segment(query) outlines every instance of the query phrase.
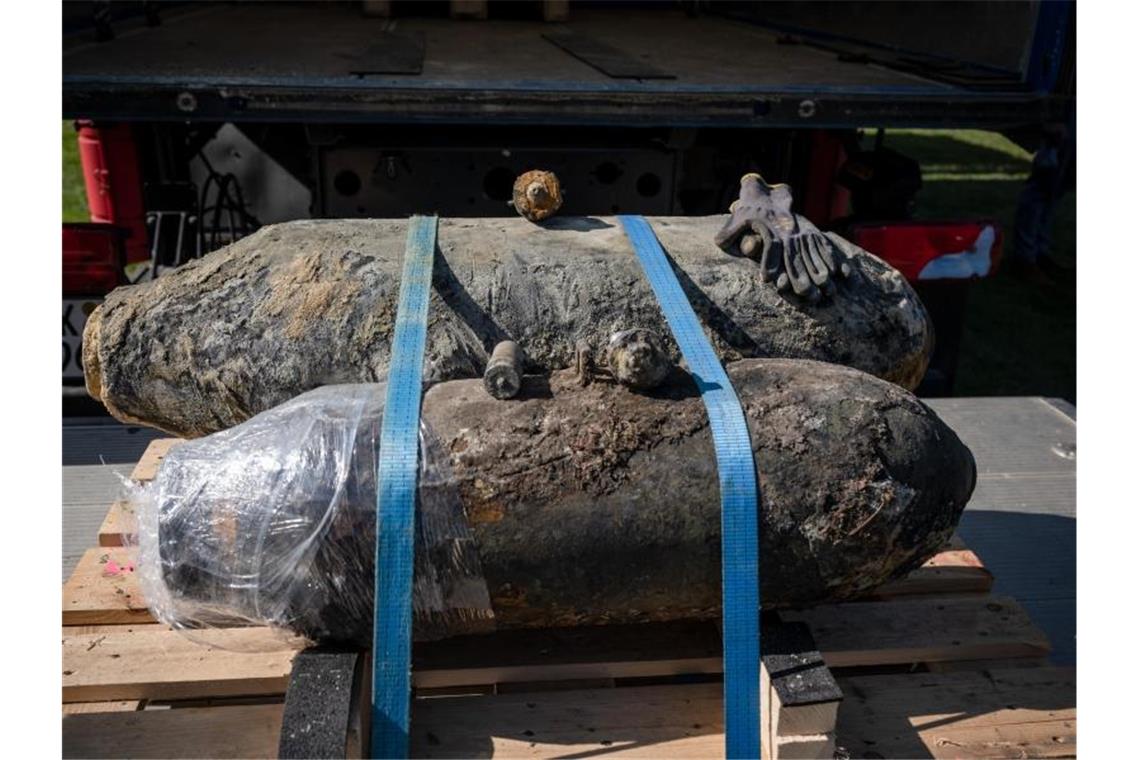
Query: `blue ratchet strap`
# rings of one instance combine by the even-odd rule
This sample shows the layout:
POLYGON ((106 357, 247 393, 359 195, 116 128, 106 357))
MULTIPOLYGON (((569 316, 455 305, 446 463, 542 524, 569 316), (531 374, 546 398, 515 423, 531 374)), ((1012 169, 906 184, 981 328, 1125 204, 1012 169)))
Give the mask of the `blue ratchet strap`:
POLYGON ((376 523, 375 591, 371 723, 371 758, 402 758, 408 755, 411 685, 412 592, 418 461, 418 440, 427 318, 438 218, 434 216, 414 216, 410 219, 391 356, 379 454, 377 518, 376 523))
POLYGON ((727 758, 760 758, 759 705, 760 660, 758 490, 750 438, 741 405, 727 376, 649 223, 641 216, 623 215, 618 217, 647 276, 706 407, 717 460, 722 508, 722 565, 724 669, 724 702, 727 758))

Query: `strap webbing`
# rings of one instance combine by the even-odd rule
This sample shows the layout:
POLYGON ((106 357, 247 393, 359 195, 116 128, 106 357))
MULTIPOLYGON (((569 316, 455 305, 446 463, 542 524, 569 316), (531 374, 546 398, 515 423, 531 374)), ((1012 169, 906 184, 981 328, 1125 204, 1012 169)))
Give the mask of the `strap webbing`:
POLYGON ((411 691, 412 588, 414 557, 415 512, 418 469, 418 439, 427 318, 438 218, 434 216, 414 216, 410 219, 390 362, 378 464, 379 484, 376 527, 375 590, 372 691, 371 758, 400 758, 407 757, 411 691))
POLYGON ((722 509, 722 563, 725 725, 727 758, 760 758, 759 711, 759 683, 760 679, 758 494, 753 455, 747 426, 738 398, 724 370, 650 225, 642 216, 618 216, 644 270, 706 406, 717 459, 722 509))

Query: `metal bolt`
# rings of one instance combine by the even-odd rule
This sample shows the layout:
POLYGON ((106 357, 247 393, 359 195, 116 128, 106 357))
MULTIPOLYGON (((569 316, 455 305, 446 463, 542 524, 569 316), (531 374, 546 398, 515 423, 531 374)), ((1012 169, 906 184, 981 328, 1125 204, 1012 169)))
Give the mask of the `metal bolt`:
POLYGON ((798 115, 802 118, 810 118, 815 115, 817 108, 815 101, 808 99, 801 101, 798 108, 798 115))
POLYGON ((184 91, 177 96, 176 101, 177 108, 184 112, 192 112, 196 110, 197 106, 196 98, 192 93, 184 91))
POLYGON ((518 394, 521 388, 523 359, 521 350, 517 343, 508 340, 500 342, 496 345, 489 360, 483 377, 484 387, 491 396, 498 399, 507 399, 512 398, 518 394))

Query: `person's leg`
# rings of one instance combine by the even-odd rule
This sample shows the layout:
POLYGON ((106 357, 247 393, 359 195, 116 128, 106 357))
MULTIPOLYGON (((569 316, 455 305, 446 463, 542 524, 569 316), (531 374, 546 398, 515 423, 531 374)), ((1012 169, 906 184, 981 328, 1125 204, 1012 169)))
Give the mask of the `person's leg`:
POLYGON ((1072 276, 1073 270, 1057 262, 1051 254, 1051 244, 1055 209, 1060 200, 1071 190, 1075 189, 1075 124, 1072 116, 1057 151, 1058 156, 1057 165, 1043 211, 1043 216, 1039 229, 1040 233, 1037 245, 1037 263, 1047 275, 1055 279, 1072 276))
POLYGON ((1036 267, 1038 257, 1043 251, 1040 244, 1048 245, 1048 232, 1041 232, 1051 215, 1048 189, 1051 183, 1043 180, 1040 172, 1034 171, 1027 180, 1019 196, 1015 220, 1014 245, 1010 260, 1015 270, 1036 267))

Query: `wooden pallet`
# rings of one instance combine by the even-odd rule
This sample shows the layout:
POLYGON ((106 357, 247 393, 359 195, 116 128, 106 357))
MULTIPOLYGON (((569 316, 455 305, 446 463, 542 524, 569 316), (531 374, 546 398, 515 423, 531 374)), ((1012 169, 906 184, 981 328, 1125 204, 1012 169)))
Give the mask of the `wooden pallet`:
MULTIPOLYGON (((1015 600, 990 594, 993 577, 967 547, 957 540, 909 577, 879 589, 873 599, 780 615, 810 628, 823 662, 837 675, 844 702, 781 704, 780 674, 766 672, 763 686, 765 754, 770 757, 832 757, 838 745, 852 757, 966 757, 1070 756, 1075 754, 1075 677, 1072 670, 1041 665, 1049 644, 1015 600)), ((515 631, 437 642, 415 648, 412 752, 423 757, 560 757, 618 753, 624 756, 716 757, 723 754, 720 636, 714 623, 684 622, 574 630, 515 631)), ((124 539, 133 529, 133 514, 116 502, 100 530, 96 547, 86 553, 63 588, 63 740, 65 757, 275 757, 294 651, 245 653, 279 641, 267 628, 237 628, 210 634, 220 646, 202 646, 153 621, 143 604, 124 539)), ((139 481, 151 479, 174 440, 154 441, 132 474, 139 481)))

